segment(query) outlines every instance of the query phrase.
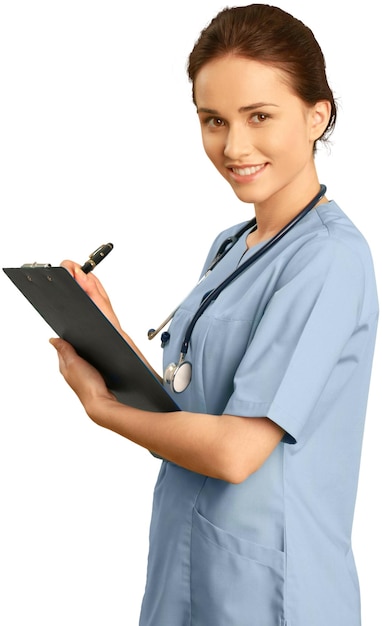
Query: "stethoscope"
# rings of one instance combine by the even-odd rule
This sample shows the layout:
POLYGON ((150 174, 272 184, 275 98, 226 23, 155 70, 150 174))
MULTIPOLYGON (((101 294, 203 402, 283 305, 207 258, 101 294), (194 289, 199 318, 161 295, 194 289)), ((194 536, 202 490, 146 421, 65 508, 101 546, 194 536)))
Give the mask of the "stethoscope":
MULTIPOLYGON (((217 286, 205 295, 187 328, 182 344, 178 363, 170 363, 166 368, 164 374, 164 382, 170 385, 172 390, 176 393, 181 393, 187 388, 191 381, 192 373, 192 366, 190 362, 186 361, 186 357, 192 333, 196 323, 207 308, 218 297, 222 291, 242 273, 268 251, 300 221, 303 217, 313 209, 326 193, 326 185, 320 185, 320 191, 293 219, 236 269, 217 286)), ((243 226, 233 235, 224 240, 208 268, 197 284, 201 283, 232 248, 247 230, 256 230, 257 226, 256 218, 253 218, 243 226)), ((171 320, 179 308, 180 304, 162 323, 157 329, 150 329, 147 336, 150 340, 156 336, 171 320)), ((162 333, 162 347, 170 337, 168 333, 162 333)))

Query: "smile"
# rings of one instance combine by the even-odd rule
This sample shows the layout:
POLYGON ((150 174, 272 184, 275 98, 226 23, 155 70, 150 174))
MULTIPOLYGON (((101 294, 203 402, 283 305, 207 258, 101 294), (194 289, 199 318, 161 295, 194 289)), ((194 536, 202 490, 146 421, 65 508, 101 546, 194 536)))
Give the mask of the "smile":
POLYGON ((234 167, 230 168, 233 173, 236 174, 240 176, 247 176, 252 175, 254 174, 260 170, 265 167, 265 164, 261 164, 261 165, 239 168, 234 167))

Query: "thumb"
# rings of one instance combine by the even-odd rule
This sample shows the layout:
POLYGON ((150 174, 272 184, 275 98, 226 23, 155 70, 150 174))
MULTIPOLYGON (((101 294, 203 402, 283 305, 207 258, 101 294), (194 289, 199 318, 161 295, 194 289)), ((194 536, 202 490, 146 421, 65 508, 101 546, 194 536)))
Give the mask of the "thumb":
POLYGON ((50 338, 49 341, 56 349, 59 353, 60 352, 65 348, 65 344, 69 345, 66 341, 60 338, 56 337, 52 338, 50 338))
POLYGON ((73 346, 63 339, 59 338, 50 338, 49 341, 57 351, 60 361, 67 361, 73 356, 77 354, 73 346))

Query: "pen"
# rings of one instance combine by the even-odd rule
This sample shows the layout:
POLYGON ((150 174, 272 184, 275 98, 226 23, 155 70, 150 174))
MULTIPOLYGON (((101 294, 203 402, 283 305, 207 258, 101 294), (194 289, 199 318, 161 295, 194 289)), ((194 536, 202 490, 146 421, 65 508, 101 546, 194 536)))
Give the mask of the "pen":
POLYGON ((107 255, 114 248, 112 243, 102 245, 89 255, 89 259, 82 265, 81 270, 86 274, 92 271, 107 255))

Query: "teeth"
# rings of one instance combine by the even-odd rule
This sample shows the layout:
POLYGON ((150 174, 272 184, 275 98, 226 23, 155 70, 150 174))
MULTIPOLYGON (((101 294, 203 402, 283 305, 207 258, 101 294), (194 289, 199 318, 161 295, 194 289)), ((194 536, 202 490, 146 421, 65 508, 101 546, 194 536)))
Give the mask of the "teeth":
POLYGON ((254 166, 242 168, 231 168, 234 173, 242 176, 251 175, 262 169, 263 165, 257 165, 259 166, 254 166))

